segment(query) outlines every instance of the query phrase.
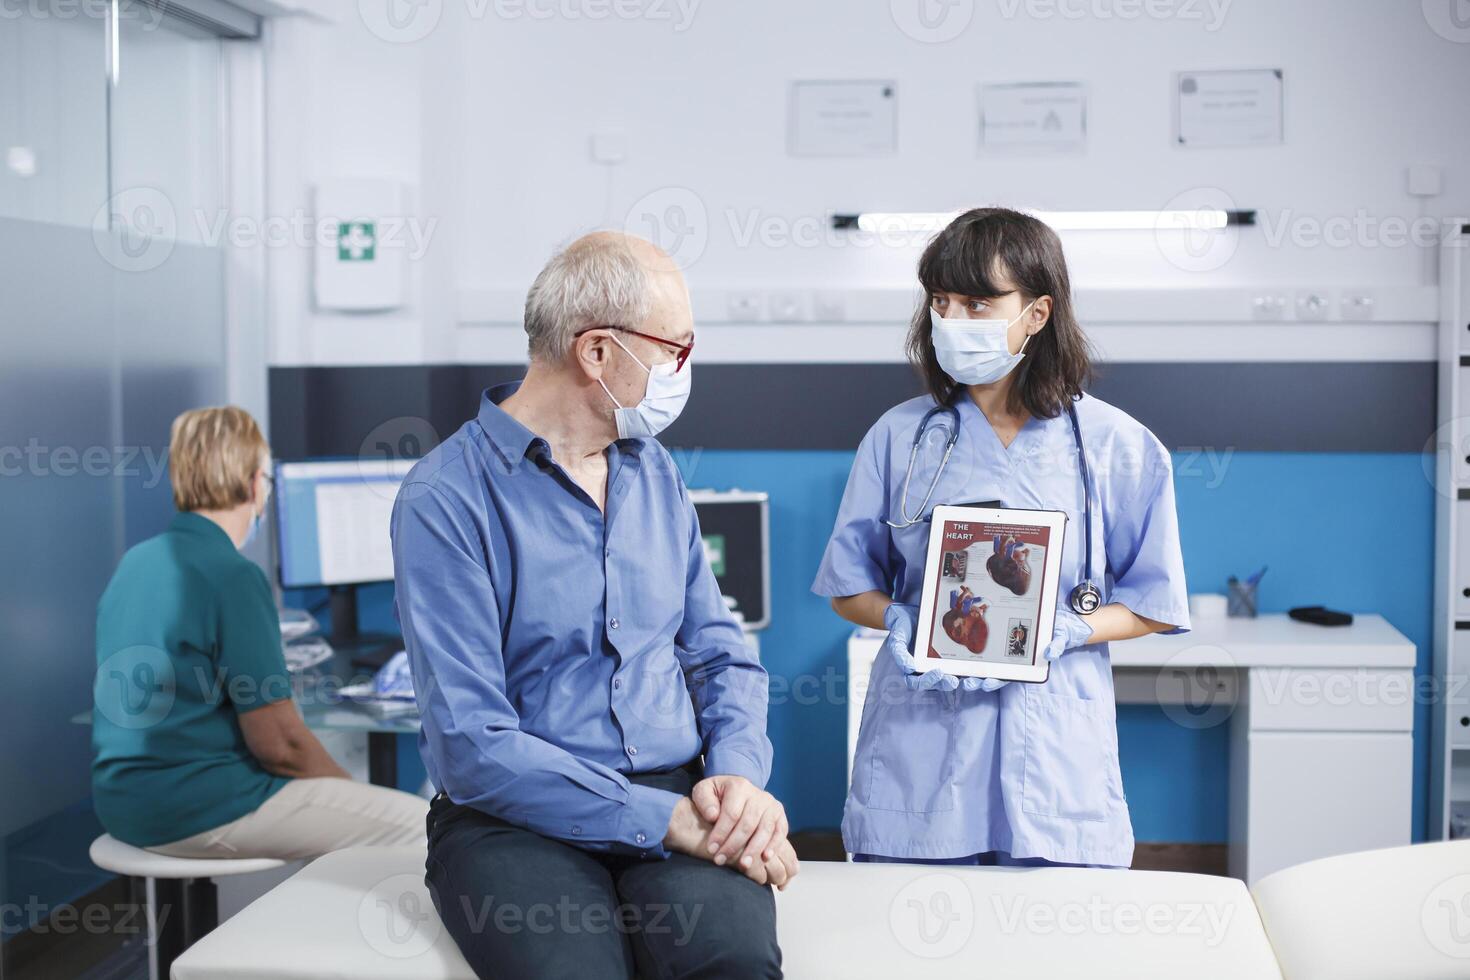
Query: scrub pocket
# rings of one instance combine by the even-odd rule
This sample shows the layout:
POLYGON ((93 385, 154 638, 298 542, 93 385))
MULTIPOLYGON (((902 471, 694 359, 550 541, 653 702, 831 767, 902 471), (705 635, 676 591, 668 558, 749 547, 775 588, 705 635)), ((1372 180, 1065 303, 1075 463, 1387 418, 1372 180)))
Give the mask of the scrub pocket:
POLYGON ((1023 811, 1038 815, 1089 821, 1107 820, 1110 791, 1117 768, 1111 725, 1110 703, 1042 692, 1039 685, 1025 686, 1025 749, 1022 794, 1023 811))
MULTIPOLYGON (((955 807, 954 768, 954 698, 938 691, 910 692, 900 677, 890 676, 889 701, 866 705, 854 769, 854 798, 866 808, 914 813, 933 813, 951 810, 955 807)), ((880 696, 883 688, 874 687, 868 697, 880 696)))

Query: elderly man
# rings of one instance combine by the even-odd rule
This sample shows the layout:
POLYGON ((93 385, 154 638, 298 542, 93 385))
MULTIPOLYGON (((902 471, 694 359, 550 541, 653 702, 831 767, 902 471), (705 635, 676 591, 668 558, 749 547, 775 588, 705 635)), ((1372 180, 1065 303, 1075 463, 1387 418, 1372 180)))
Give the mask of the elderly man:
POLYGON ((531 286, 525 310, 531 360, 524 381, 487 390, 477 416, 420 462, 402 486, 392 520, 398 605, 423 717, 421 751, 438 792, 428 819, 427 884, 447 928, 479 975, 502 977, 765 977, 781 975, 771 886, 784 887, 798 869, 782 806, 764 790, 772 752, 766 736, 767 677, 726 608, 703 552, 695 511, 671 457, 653 437, 678 415, 690 391, 692 319, 685 281, 666 254, 637 238, 601 232, 579 240, 553 258, 531 286))

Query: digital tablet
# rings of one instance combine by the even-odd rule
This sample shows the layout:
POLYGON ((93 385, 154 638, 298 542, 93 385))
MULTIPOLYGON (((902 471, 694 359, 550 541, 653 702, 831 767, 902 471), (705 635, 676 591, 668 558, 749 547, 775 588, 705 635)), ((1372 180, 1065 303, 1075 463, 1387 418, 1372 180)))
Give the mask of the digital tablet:
POLYGON ((991 677, 1010 681, 1045 682, 1050 668, 1043 652, 1052 638, 1067 517, 1062 511, 962 506, 934 507, 917 629, 914 661, 919 672, 938 669, 959 676, 991 677))

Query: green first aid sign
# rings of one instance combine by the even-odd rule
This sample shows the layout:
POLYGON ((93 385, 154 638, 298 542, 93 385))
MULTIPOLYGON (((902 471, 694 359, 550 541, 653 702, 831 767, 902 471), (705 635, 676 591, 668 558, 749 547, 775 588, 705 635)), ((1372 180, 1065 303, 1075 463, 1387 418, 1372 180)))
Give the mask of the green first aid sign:
POLYGON ((724 535, 706 535, 702 537, 703 548, 713 573, 717 577, 724 575, 726 570, 726 544, 724 535))
POLYGON ((339 226, 339 234, 337 250, 339 262, 374 261, 376 246, 375 222, 341 222, 339 226))

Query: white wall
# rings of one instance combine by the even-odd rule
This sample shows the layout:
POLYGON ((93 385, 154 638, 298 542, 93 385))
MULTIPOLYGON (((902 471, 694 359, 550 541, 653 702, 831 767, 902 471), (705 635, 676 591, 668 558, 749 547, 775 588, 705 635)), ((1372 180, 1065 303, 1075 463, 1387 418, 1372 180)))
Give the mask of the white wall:
MULTIPOLYGON (((1470 215, 1470 130, 1455 123, 1455 97, 1470 86, 1470 47, 1437 34, 1417 3, 1243 0, 1178 4, 1177 16, 1121 18, 1115 0, 1073 0, 1068 17, 1045 3, 959 1, 950 10, 971 20, 955 40, 937 44, 917 42, 897 27, 893 13, 906 3, 765 0, 680 7, 672 0, 624 0, 637 18, 592 18, 588 0, 442 0, 404 29, 347 15, 334 27, 295 21, 276 26, 271 50, 272 206, 304 205, 309 182, 325 175, 399 176, 420 186, 422 217, 438 221, 410 306, 395 316, 342 318, 308 313, 304 257, 280 255, 274 265, 276 363, 498 359, 522 348, 514 327, 458 326, 459 319, 504 320, 551 249, 579 232, 604 225, 649 233, 644 216, 682 206, 697 244, 682 251, 697 301, 723 290, 909 288, 917 249, 856 245, 822 230, 829 210, 948 210, 982 202, 1057 209, 1154 209, 1208 190, 1260 212, 1261 227, 1243 232, 1228 260, 1200 272, 1174 261, 1151 233, 1085 233, 1065 236, 1077 287, 1210 288, 1201 304, 1273 284, 1285 290, 1341 287, 1382 292, 1419 330, 1385 341, 1377 325, 1354 329, 1379 357, 1401 349, 1429 358, 1423 292, 1399 288, 1432 285, 1434 260, 1422 247, 1384 245, 1384 234, 1423 215, 1470 215), (1171 75, 1181 69, 1281 67, 1286 74, 1286 144, 1258 149, 1183 150, 1171 144, 1171 75), (785 155, 787 85, 796 79, 890 78, 900 89, 900 147, 896 156, 879 160, 796 160, 785 155), (976 151, 977 82, 1074 79, 1090 85, 1089 144, 1083 153, 1046 157, 985 157, 976 151), (611 168, 591 162, 590 136, 613 131, 627 134, 628 161, 611 168), (1443 168, 1444 193, 1428 200, 1407 194, 1406 169, 1423 163, 1443 168), (1309 242, 1329 220, 1348 230, 1345 247, 1309 242), (777 236, 774 244, 746 237, 756 225, 777 236), (811 245, 788 240, 817 230, 824 241, 811 245), (417 32, 434 23, 422 40, 391 44, 417 32)), ((715 327, 727 357, 770 334, 715 327)), ((1293 339, 1300 353, 1326 345, 1334 333, 1303 328, 1293 339)), ((1217 320, 1249 319, 1234 307, 1217 320)), ((1266 326, 1248 347, 1272 341, 1266 326)), ((890 321, 891 303, 869 318, 890 321)), ((896 357, 885 329, 877 342, 896 357)))
MULTIPOLYGON (((313 220, 312 189, 322 179, 363 176, 397 178, 416 188, 423 183, 420 163, 425 146, 421 96, 426 45, 389 45, 369 34, 350 6, 344 5, 340 22, 297 16, 267 21, 263 40, 266 58, 266 220, 293 222, 313 220)), ((381 363, 414 362, 424 359, 424 325, 430 318, 422 297, 423 262, 411 268, 411 302, 391 314, 363 316, 314 312, 311 293, 311 250, 290 231, 290 245, 268 249, 267 266, 272 363, 297 364, 373 361, 381 363)))

